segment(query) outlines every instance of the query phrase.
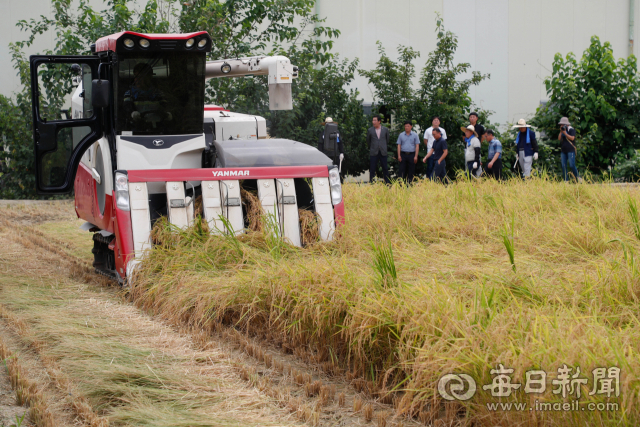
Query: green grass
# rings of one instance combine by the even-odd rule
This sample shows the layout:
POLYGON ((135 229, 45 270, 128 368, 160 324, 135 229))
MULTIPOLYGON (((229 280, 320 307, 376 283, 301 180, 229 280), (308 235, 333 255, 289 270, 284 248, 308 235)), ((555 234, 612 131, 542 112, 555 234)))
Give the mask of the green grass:
POLYGON ((487 411, 486 403, 499 401, 480 386, 491 383, 490 371, 500 363, 515 370, 512 379, 523 387, 505 401, 561 401, 550 384, 560 366, 581 367, 581 377, 589 378, 589 388, 582 390, 583 402, 604 402, 605 397, 588 394, 593 383, 591 373, 594 368, 616 366, 621 368, 620 397, 610 400, 620 404, 619 412, 535 412, 535 418, 543 425, 639 425, 640 349, 640 274, 635 255, 639 250, 636 188, 601 185, 568 185, 538 178, 528 182, 456 182, 446 187, 423 181, 412 187, 344 185, 347 221, 337 241, 301 249, 291 249, 276 257, 263 235, 255 233, 239 237, 203 236, 188 230, 152 251, 130 293, 139 304, 174 319, 206 327, 216 322, 230 323, 293 345, 310 345, 328 358, 335 357, 342 366, 375 383, 378 389, 402 391, 404 412, 426 411, 438 399, 437 382, 446 373, 467 373, 477 381, 479 390, 473 399, 460 403, 468 420, 480 426, 531 424, 530 411, 487 411), (523 394, 525 370, 540 369, 547 371, 547 392, 541 396, 523 394))

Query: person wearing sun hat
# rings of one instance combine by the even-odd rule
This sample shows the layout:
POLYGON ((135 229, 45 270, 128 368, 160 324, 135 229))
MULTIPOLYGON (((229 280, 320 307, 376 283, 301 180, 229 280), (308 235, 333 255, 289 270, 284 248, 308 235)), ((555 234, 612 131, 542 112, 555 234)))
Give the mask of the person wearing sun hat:
POLYGON ((460 129, 465 135, 464 139, 465 143, 465 159, 466 171, 472 176, 476 176, 479 171, 480 166, 481 144, 477 134, 473 125, 469 125, 466 127, 462 126, 460 129))
POLYGON ((524 119, 520 119, 517 124, 513 126, 513 129, 519 129, 519 130, 515 143, 517 147, 516 160, 519 162, 523 178, 528 178, 531 173, 532 165, 533 161, 538 159, 538 145, 536 140, 535 133, 526 122, 524 119))

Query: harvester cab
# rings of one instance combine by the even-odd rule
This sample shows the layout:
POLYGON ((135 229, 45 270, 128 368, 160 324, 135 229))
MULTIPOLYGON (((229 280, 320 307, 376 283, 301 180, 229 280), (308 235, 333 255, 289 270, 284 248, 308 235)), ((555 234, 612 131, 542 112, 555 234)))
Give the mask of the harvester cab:
POLYGON ((249 221, 246 195, 251 192, 263 211, 272 215, 277 225, 275 232, 295 246, 304 246, 299 221, 299 209, 311 211, 318 220, 320 240, 331 240, 337 225, 343 221, 344 212, 339 174, 329 158, 309 145, 285 139, 268 139, 265 118, 231 112, 215 105, 205 105, 205 78, 268 75, 270 110, 292 109, 291 83, 299 73, 286 57, 259 57, 205 61, 213 42, 206 32, 183 34, 141 34, 127 31, 104 37, 91 46, 91 56, 34 56, 30 57, 36 168, 36 187, 39 194, 74 194, 77 215, 86 221, 82 228, 94 233, 94 265, 97 271, 123 282, 151 245, 151 230, 158 219, 165 216, 174 226, 186 228, 201 214, 212 233, 243 233, 249 221))

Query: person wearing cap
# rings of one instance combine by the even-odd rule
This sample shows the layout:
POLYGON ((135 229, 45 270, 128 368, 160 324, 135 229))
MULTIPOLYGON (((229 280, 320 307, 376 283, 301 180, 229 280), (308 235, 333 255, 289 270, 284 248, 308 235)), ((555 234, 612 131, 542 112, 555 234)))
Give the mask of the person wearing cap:
POLYGON ((559 123, 561 131, 558 136, 558 140, 561 141, 561 163, 564 181, 568 181, 567 165, 571 168, 571 172, 573 175, 573 179, 578 180, 579 178, 578 172, 576 166, 576 156, 577 152, 575 142, 576 130, 571 126, 567 117, 562 117, 559 123))
POLYGON ((520 119, 517 124, 513 128, 519 130, 515 143, 517 147, 516 159, 519 163, 523 178, 528 178, 531 173, 533 160, 538 160, 538 147, 534 130, 530 130, 530 125, 527 125, 525 119, 520 119))
POLYGON ((420 146, 419 138, 416 132, 412 130, 412 121, 404 121, 404 127, 405 131, 399 134, 397 141, 399 166, 399 177, 403 179, 408 183, 412 183, 415 170, 415 165, 418 159, 418 154, 420 146))
MULTIPOLYGON (((440 127, 440 120, 438 116, 434 116, 432 120, 432 126, 427 129, 424 133, 424 143, 427 148, 427 153, 432 148, 435 138, 432 133, 434 128, 439 128, 441 132, 441 137, 446 140, 447 138, 446 131, 440 127)), ((433 156, 428 158, 427 162, 427 179, 433 179, 433 176, 435 160, 433 156)))
POLYGON ((339 162, 344 159, 344 149, 342 141, 340 140, 337 123, 333 121, 331 117, 327 117, 322 125, 324 127, 319 139, 318 149, 332 159, 333 163, 337 166, 339 162), (329 132, 328 138, 325 138, 325 134, 328 128, 329 132))
POLYGON ((465 140, 465 161, 467 173, 471 176, 476 176, 480 167, 481 146, 480 141, 473 125, 469 125, 466 127, 461 127, 462 132, 465 133, 464 142, 465 140))
POLYGON ((432 158, 434 159, 434 167, 433 180, 439 180, 444 183, 446 175, 446 164, 445 160, 448 154, 447 142, 443 135, 444 135, 444 129, 435 126, 432 130, 434 141, 423 161, 425 163, 432 158))
POLYGON ((473 126, 478 138, 480 142, 484 141, 485 137, 485 128, 481 125, 477 123, 478 119, 478 114, 475 112, 471 112, 469 115, 469 121, 472 126, 473 126))
POLYGON ((488 150, 488 157, 487 172, 497 180, 501 180, 502 160, 502 147, 501 143, 494 135, 494 130, 488 129, 485 133, 487 141, 489 145, 488 150))
POLYGON ((372 124, 373 126, 368 129, 366 139, 368 145, 370 149, 370 183, 373 183, 376 173, 378 162, 381 165, 383 173, 384 180, 386 184, 390 184, 388 165, 388 158, 387 149, 390 137, 389 129, 381 125, 381 117, 375 114, 372 118, 372 124))

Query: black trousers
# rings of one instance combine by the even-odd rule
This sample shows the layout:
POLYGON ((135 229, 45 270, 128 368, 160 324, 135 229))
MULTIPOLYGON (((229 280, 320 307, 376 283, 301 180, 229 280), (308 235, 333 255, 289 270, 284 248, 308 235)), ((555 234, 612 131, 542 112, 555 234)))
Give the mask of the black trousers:
POLYGON ((493 163, 493 167, 489 168, 487 164, 487 166, 486 172, 487 171, 489 175, 498 180, 501 180, 501 173, 503 165, 502 164, 502 160, 503 159, 499 158, 493 163))
POLYGON ((412 183, 414 177, 415 169, 415 165, 414 160, 415 156, 415 152, 401 152, 401 157, 399 167, 399 177, 406 181, 408 183, 412 183))
POLYGON ((378 161, 381 165, 382 169, 385 183, 389 184, 390 183, 388 167, 387 154, 382 154, 378 153, 378 154, 374 156, 370 156, 370 182, 374 182, 373 181, 376 175, 377 165, 378 167, 378 161))
POLYGON ((444 182, 446 177, 446 161, 444 160, 440 162, 440 164, 439 165, 437 160, 435 160, 433 179, 435 181, 439 181, 444 182))

